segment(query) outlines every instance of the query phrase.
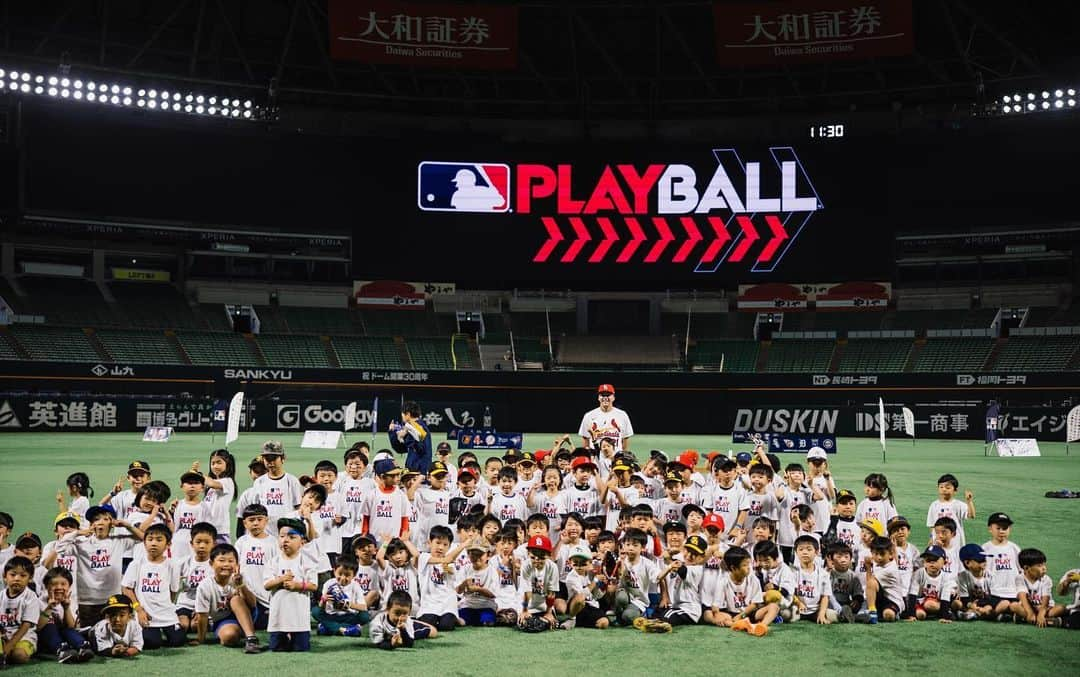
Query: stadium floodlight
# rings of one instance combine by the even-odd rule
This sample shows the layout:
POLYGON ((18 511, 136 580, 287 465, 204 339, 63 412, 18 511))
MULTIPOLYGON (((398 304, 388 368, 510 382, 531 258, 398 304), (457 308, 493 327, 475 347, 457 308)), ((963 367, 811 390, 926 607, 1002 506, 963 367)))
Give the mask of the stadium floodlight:
POLYGON ((220 96, 188 90, 184 87, 159 89, 146 87, 136 88, 125 82, 100 82, 88 79, 82 79, 66 73, 54 75, 0 68, 0 92, 18 95, 22 94, 73 100, 82 103, 93 103, 191 115, 250 120, 272 120, 276 118, 276 110, 267 106, 261 106, 249 99, 234 98, 230 95, 220 96))

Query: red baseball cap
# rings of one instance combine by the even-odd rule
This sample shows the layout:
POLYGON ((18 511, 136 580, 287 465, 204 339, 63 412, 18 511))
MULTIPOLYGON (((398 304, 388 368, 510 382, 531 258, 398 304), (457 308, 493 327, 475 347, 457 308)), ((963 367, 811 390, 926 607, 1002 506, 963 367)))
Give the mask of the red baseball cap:
POLYGON ((697 465, 699 458, 698 452, 694 450, 687 450, 677 457, 677 461, 688 468, 693 469, 697 465))
POLYGON ((527 549, 534 550, 540 550, 550 554, 552 549, 552 544, 548 537, 540 535, 538 535, 529 539, 526 545, 527 549))
POLYGON ((604 393, 609 393, 613 395, 615 394, 615 390, 613 385, 609 384, 599 384, 597 392, 601 394, 604 393))
POLYGON ((551 450, 537 450, 532 454, 538 464, 543 463, 544 459, 551 453, 551 450))
POLYGON ((725 525, 722 517, 716 513, 708 513, 705 517, 701 526, 706 529, 710 527, 716 528, 720 531, 724 531, 725 525))
POLYGON ((466 477, 470 477, 474 480, 478 479, 477 473, 471 468, 464 468, 459 471, 458 476, 459 481, 466 477))
POLYGON ((587 467, 596 470, 596 465, 588 457, 580 456, 573 459, 571 463, 571 468, 572 470, 576 469, 580 467, 587 467))

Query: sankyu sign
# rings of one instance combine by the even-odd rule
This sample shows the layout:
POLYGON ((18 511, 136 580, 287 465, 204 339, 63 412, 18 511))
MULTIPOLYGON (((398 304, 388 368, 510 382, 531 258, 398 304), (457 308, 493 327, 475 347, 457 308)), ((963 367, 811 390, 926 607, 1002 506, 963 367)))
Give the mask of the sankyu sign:
POLYGON ((721 264, 751 263, 753 272, 772 272, 815 212, 825 207, 792 147, 770 147, 768 160, 744 160, 735 149, 712 149, 716 165, 703 175, 691 165, 678 163, 645 165, 619 164, 605 166, 594 183, 576 182, 573 164, 556 164, 424 161, 418 164, 417 205, 422 211, 508 213, 539 216, 548 236, 534 256, 532 262, 591 263, 668 262, 693 266, 696 272, 715 272, 721 264), (779 186, 770 193, 763 185, 779 186))

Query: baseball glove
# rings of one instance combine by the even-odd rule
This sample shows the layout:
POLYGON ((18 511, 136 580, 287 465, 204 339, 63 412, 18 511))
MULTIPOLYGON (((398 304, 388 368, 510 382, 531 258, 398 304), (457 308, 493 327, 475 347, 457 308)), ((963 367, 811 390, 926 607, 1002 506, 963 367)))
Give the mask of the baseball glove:
POLYGON ((551 625, 547 620, 540 616, 533 615, 526 618, 519 623, 518 627, 522 632, 531 633, 537 633, 546 631, 551 629, 551 625))
POLYGON ((637 629, 645 633, 668 633, 672 631, 672 625, 665 621, 657 619, 651 619, 641 616, 633 620, 633 626, 637 629))

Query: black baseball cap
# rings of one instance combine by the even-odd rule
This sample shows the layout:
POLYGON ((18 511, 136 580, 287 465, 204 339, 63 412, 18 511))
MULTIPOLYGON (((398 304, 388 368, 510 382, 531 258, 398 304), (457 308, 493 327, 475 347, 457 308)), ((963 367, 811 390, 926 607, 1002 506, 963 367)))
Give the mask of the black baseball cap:
POLYGON ((671 531, 680 531, 686 533, 687 530, 685 525, 681 522, 672 520, 665 523, 663 527, 663 531, 665 534, 671 531))
POLYGON ((151 472, 150 464, 144 461, 134 460, 128 465, 128 474, 132 474, 134 472, 143 472, 147 474, 151 472))
POLYGON ((445 475, 449 473, 449 471, 445 463, 437 461, 432 463, 428 474, 433 476, 436 475, 445 475))
POLYGON ((988 526, 996 524, 1000 526, 1008 527, 1014 523, 1010 516, 1003 512, 995 512, 989 516, 987 524, 988 526))
POLYGON ((451 453, 452 449, 451 445, 447 441, 442 441, 437 445, 436 450, 437 453, 443 453, 441 452, 451 453))
POLYGON ((682 509, 682 514, 684 519, 688 518, 691 513, 697 513, 703 516, 706 514, 705 510, 699 506, 695 504, 686 504, 682 509))

